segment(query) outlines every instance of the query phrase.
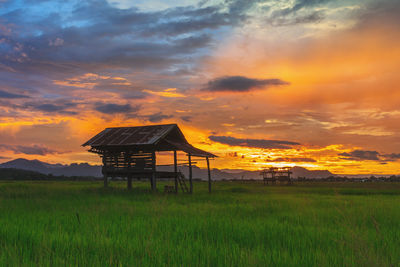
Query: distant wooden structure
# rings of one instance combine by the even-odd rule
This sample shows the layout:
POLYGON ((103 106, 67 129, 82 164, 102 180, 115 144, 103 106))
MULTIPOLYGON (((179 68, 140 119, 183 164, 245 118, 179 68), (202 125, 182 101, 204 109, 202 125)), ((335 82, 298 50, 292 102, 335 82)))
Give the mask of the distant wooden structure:
MULTIPOLYGON (((208 171, 208 189, 211 193, 211 177, 209 159, 217 156, 207 152, 196 148, 189 144, 180 129, 176 124, 167 124, 165 125, 159 125, 128 127, 107 128, 82 145, 83 146, 90 146, 89 152, 96 153, 102 157, 103 166, 102 171, 104 178, 104 186, 108 187, 108 177, 127 177, 127 189, 132 189, 132 178, 149 178, 152 190, 156 192, 156 180, 164 178, 169 179, 173 178, 175 182, 174 187, 175 193, 178 193, 178 186, 180 186, 183 192, 193 193, 192 157, 200 157, 206 159, 208 171), (173 151, 174 157, 174 171, 157 171, 156 162, 156 152, 161 151, 173 151), (186 153, 188 158, 187 164, 189 168, 189 188, 187 187, 184 176, 178 169, 177 151, 182 151, 186 153)), ((171 192, 171 187, 164 188, 165 192, 171 192)))
POLYGON ((267 169, 265 169, 259 174, 263 176, 264 185, 270 183, 275 184, 278 180, 278 182, 283 183, 292 184, 291 175, 292 174, 291 167, 271 167, 267 169))

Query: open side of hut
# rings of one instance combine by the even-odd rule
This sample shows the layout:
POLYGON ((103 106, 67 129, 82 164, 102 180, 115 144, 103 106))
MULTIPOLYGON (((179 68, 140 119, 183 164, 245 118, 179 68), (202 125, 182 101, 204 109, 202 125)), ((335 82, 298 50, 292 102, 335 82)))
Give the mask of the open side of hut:
POLYGON ((104 176, 104 186, 108 186, 108 177, 127 177, 128 189, 132 189, 132 178, 149 178, 152 190, 156 191, 156 183, 157 179, 168 178, 174 178, 175 182, 174 191, 178 193, 178 185, 184 191, 191 193, 193 192, 192 161, 192 157, 198 157, 205 158, 207 162, 208 174, 208 184, 209 192, 211 192, 211 180, 209 158, 217 157, 210 153, 194 147, 188 143, 182 132, 176 124, 169 124, 165 125, 156 125, 146 126, 106 128, 81 146, 90 146, 89 152, 100 154, 103 164, 102 172, 104 176), (161 171, 157 171, 156 162, 156 151, 174 151, 174 172, 161 171), (186 153, 188 158, 189 176, 189 188, 187 188, 183 174, 178 171, 177 156, 177 151, 182 151, 186 153))

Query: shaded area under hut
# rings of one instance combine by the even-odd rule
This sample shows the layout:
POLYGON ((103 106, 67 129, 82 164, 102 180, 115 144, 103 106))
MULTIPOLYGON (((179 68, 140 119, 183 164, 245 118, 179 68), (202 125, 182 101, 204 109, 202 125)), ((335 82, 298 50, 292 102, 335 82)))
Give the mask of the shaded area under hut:
MULTIPOLYGON (((193 157, 205 158, 207 163, 208 173, 208 188, 211 193, 211 180, 210 163, 209 158, 217 157, 210 153, 194 147, 188 143, 182 132, 176 124, 169 124, 165 125, 156 125, 146 126, 106 128, 81 146, 90 146, 89 152, 100 154, 103 164, 102 171, 104 178, 104 186, 108 187, 108 177, 126 177, 128 190, 132 188, 132 178, 149 178, 152 190, 155 191, 157 179, 174 179, 175 183, 173 189, 177 194, 179 185, 183 192, 193 193, 192 161, 193 157), (174 171, 157 171, 156 158, 156 152, 173 151, 174 157, 174 171), (189 176, 189 188, 187 187, 184 176, 178 169, 177 151, 182 151, 186 153, 188 158, 189 176)), ((169 192, 171 188, 166 187, 169 192)))

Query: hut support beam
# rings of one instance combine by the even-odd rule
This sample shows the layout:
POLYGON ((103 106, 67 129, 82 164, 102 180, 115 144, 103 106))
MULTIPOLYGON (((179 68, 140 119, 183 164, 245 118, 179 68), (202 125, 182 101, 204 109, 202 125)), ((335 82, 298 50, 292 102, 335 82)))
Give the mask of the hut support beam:
POLYGON ((211 192, 211 175, 210 168, 209 157, 206 157, 207 166, 208 174, 208 190, 210 194, 211 192))
POLYGON ((156 190, 156 156, 154 150, 152 153, 152 169, 151 184, 151 188, 154 193, 156 190))
POLYGON ((128 175, 127 180, 127 189, 130 190, 132 189, 132 176, 130 175, 128 175))
POLYGON ((108 187, 108 178, 107 174, 104 174, 103 176, 104 182, 104 186, 105 188, 108 187))
POLYGON ((191 154, 188 154, 189 168, 189 181, 190 185, 189 192, 191 195, 193 192, 193 184, 192 177, 193 179, 192 175, 193 177, 192 173, 192 169, 191 154))
MULTIPOLYGON (((127 189, 130 190, 132 189, 132 175, 128 174, 127 179, 127 189)), ((125 161, 129 162, 128 163, 128 169, 132 168, 131 167, 131 157, 129 152, 126 152, 125 157, 125 161)))
POLYGON ((174 175, 175 187, 175 192, 177 195, 178 191, 178 178, 177 163, 177 152, 175 149, 174 154, 174 173, 175 177, 174 175))
POLYGON ((106 166, 106 154, 103 154, 102 157, 102 161, 103 165, 102 169, 104 182, 104 186, 105 188, 108 187, 108 179, 107 174, 105 170, 106 166))

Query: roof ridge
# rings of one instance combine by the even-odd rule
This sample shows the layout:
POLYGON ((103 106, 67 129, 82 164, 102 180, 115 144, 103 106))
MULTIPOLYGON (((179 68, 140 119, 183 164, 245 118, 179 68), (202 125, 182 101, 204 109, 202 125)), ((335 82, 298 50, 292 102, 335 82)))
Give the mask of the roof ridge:
POLYGON ((128 128, 145 127, 162 126, 170 126, 174 125, 175 126, 179 126, 175 123, 170 123, 172 124, 159 124, 149 125, 145 125, 129 126, 124 126, 110 127, 104 128, 107 129, 111 129, 124 128, 128 128))

